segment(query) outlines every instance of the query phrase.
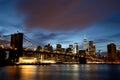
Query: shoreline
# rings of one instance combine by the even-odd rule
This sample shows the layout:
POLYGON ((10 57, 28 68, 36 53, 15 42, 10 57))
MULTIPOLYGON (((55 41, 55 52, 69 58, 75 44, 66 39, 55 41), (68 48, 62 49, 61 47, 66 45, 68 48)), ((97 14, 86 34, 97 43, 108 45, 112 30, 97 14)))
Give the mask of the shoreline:
MULTIPOLYGON (((14 63, 8 64, 0 64, 0 66, 12 66, 17 65, 15 66, 20 65, 50 65, 59 64, 57 65, 62 64, 79 64, 79 65, 83 63, 75 62, 71 63, 73 62, 68 63, 70 62, 65 62, 63 63, 24 63, 18 64, 14 63)), ((100 62, 102 63, 98 62, 100 63, 96 62, 90 62, 85 64, 109 64, 107 65, 111 64, 109 65, 115 64, 116 65, 120 65, 120 62, 100 62)))

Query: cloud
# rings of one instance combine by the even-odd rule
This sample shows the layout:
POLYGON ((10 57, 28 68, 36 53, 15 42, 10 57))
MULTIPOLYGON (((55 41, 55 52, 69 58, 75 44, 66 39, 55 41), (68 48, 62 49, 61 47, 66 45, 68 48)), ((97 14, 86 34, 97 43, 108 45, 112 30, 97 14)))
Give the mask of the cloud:
POLYGON ((76 0, 20 0, 19 8, 21 11, 23 13, 27 15, 28 15, 28 17, 26 21, 27 26, 31 28, 38 27, 49 30, 63 30, 78 29, 82 29, 89 25, 106 17, 106 16, 110 16, 120 10, 119 7, 119 0, 96 0, 76 0))
POLYGON ((114 40, 106 39, 95 39, 94 42, 98 44, 99 43, 107 43, 112 41, 114 40))
POLYGON ((120 42, 118 41, 120 38, 119 39, 120 33, 115 33, 107 36, 98 37, 100 38, 94 40, 95 43, 98 44, 107 43, 120 42))
POLYGON ((38 30, 34 29, 35 30, 32 30, 25 34, 25 39, 26 37, 28 41, 29 40, 33 42, 35 44, 39 44, 37 45, 43 46, 49 43, 53 44, 51 45, 56 45, 57 43, 64 44, 64 45, 67 44, 71 43, 73 41, 70 40, 72 36, 74 36, 73 32, 74 34, 74 32, 69 31, 71 32, 51 32, 42 30, 38 30))
POLYGON ((115 33, 117 34, 110 35, 109 38, 119 38, 120 40, 119 36, 120 38, 120 33, 115 33))

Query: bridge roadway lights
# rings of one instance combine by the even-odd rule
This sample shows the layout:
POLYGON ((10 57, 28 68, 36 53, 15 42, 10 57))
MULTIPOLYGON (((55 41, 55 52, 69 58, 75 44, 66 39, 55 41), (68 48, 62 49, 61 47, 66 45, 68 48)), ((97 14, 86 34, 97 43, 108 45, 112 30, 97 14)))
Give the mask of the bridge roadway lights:
POLYGON ((86 58, 84 57, 80 57, 79 60, 80 64, 86 64, 87 62, 86 58))

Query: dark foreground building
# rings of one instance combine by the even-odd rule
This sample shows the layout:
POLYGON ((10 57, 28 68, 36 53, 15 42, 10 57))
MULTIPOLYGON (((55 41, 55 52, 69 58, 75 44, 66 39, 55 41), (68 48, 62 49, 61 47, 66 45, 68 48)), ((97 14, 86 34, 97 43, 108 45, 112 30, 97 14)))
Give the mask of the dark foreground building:
POLYGON ((107 45, 108 56, 108 60, 111 61, 115 61, 117 56, 116 47, 117 46, 113 43, 107 45))

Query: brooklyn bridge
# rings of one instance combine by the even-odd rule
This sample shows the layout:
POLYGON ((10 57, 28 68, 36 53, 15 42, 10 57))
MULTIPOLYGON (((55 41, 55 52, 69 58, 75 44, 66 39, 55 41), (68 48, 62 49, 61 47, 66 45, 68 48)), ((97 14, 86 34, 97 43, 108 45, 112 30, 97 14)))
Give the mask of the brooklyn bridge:
POLYGON ((6 39, 9 40, 5 43, 1 43, 0 46, 0 57, 3 57, 1 58, 1 63, 3 62, 4 64, 4 60, 7 60, 7 63, 19 64, 21 63, 25 64, 24 63, 28 64, 27 63, 35 64, 44 63, 64 63, 62 62, 66 63, 70 63, 74 62, 79 63, 87 63, 88 60, 94 61, 96 60, 100 61, 99 59, 95 58, 94 58, 91 56, 82 55, 82 56, 78 54, 71 54, 63 52, 54 51, 50 51, 42 49, 39 45, 40 44, 38 44, 31 39, 30 39, 25 35, 22 33, 17 33, 9 35, 4 35, 0 37, 0 39, 5 41, 6 39), (3 58, 5 57, 5 59, 2 59, 3 58))

